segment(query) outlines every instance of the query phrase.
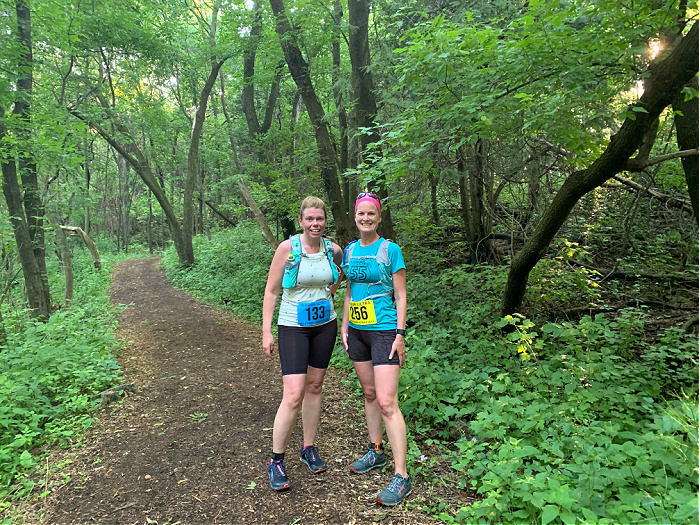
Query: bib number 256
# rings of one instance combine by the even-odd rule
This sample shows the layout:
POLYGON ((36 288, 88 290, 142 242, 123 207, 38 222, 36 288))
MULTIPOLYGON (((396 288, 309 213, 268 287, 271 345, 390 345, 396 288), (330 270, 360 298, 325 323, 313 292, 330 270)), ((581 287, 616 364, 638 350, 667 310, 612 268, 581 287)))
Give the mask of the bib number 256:
POLYGON ((360 325, 376 324, 376 318, 373 301, 371 300, 351 302, 349 308, 349 319, 353 324, 360 325))

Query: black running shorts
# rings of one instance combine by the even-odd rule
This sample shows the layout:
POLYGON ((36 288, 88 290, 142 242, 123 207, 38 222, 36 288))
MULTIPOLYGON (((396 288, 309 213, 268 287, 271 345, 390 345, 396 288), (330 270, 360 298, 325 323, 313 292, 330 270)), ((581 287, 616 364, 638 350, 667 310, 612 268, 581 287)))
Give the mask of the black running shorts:
POLYGON ((337 319, 327 323, 315 326, 303 327, 278 325, 278 341, 280 361, 283 375, 300 374, 306 374, 308 366, 326 370, 329 364, 337 335, 337 319))
POLYGON ((359 330, 349 326, 347 340, 349 357, 354 362, 365 362, 371 360, 374 366, 381 365, 399 365, 400 363, 398 352, 395 353, 390 361, 389 355, 396 336, 395 330, 359 330))

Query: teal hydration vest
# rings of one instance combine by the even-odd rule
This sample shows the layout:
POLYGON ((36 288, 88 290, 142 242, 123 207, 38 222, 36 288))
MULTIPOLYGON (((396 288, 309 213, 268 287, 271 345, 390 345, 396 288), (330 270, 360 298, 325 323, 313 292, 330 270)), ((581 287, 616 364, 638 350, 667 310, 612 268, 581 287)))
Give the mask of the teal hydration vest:
MULTIPOLYGON (((296 286, 297 276, 300 263, 302 259, 305 255, 302 250, 302 245, 300 239, 300 235, 295 235, 290 237, 291 247, 291 253, 285 265, 284 274, 282 284, 282 288, 292 288, 296 286)), ((337 265, 334 263, 333 258, 334 251, 332 242, 328 239, 323 237, 324 251, 331 267, 333 279, 333 284, 338 280, 339 272, 337 265)))
MULTIPOLYGON (((383 292, 356 299, 351 297, 351 300, 367 300, 385 296, 393 295, 393 278, 391 272, 391 264, 388 252, 388 248, 391 241, 384 239, 377 251, 376 255, 359 256, 355 258, 375 259, 379 269, 380 275, 380 281, 369 283, 354 283, 361 285, 366 286, 368 291, 371 286, 378 285, 382 285, 383 292)), ((355 241, 348 246, 346 253, 346 262, 341 266, 346 275, 349 275, 349 266, 354 247, 358 241, 355 241)))

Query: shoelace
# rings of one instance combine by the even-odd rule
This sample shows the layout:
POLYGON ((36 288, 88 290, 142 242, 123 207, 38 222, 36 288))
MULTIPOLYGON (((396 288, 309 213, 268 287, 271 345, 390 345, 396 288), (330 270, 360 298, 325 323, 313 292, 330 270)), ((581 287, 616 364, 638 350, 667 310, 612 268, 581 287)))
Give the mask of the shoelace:
POLYGON ((387 488, 390 492, 399 492, 400 487, 404 479, 404 478, 400 477, 397 475, 395 475, 387 488))
POLYGON ((279 461, 272 461, 271 464, 274 465, 282 476, 286 476, 286 469, 283 461, 281 460, 279 461))
POLYGON ((305 451, 310 457, 310 458, 312 461, 316 460, 317 454, 315 447, 316 446, 310 446, 306 448, 305 451))
POLYGON ((371 460, 379 456, 379 452, 378 454, 374 449, 370 449, 364 456, 361 460, 367 460, 365 461, 371 462, 371 460))

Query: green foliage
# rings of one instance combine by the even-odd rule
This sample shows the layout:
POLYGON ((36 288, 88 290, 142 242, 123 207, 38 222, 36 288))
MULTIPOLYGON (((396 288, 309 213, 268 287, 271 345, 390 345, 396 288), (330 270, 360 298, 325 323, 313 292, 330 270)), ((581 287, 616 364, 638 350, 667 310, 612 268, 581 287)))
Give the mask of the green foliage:
MULTIPOLYGON (((408 462, 413 473, 430 478, 437 455, 425 456, 419 438, 438 448, 459 476, 461 486, 482 496, 474 505, 456 510, 442 504, 430 509, 444 521, 454 523, 601 523, 691 523, 697 520, 698 413, 697 409, 698 373, 697 338, 671 326, 653 335, 647 331, 648 316, 640 309, 625 309, 608 316, 601 314, 574 322, 544 323, 521 317, 497 318, 507 270, 502 267, 460 265, 451 267, 433 250, 408 243, 403 254, 411 271, 407 282, 408 306, 407 360, 400 377, 400 402, 410 430, 408 462)), ((255 225, 246 225, 195 240, 197 265, 187 270, 177 269, 177 255, 171 250, 163 260, 169 275, 179 285, 212 302, 225 302, 238 314, 259 322, 264 288, 272 250, 264 244, 255 225)), ((597 300, 598 292, 589 272, 568 265, 568 259, 586 260, 587 253, 574 243, 559 239, 557 254, 544 261, 536 286, 561 303, 597 300)), ((349 361, 337 350, 332 365, 349 368, 349 361)), ((350 372, 348 384, 358 387, 350 372)), ((549 302, 536 296, 534 302, 549 302)))
POLYGON ((175 285, 187 290, 195 296, 213 304, 224 304, 238 315, 255 322, 262 321, 262 301, 269 268, 274 252, 270 246, 262 242, 258 227, 249 223, 244 223, 236 229, 213 232, 211 242, 205 237, 195 237, 194 242, 195 257, 196 263, 193 267, 184 269, 178 267, 178 257, 173 247, 163 257, 163 265, 169 278, 175 285))
MULTIPOLYGON (((432 329, 410 330, 407 342, 411 356, 402 375, 402 408, 419 419, 413 423, 423 431, 435 427, 455 470, 462 473, 462 485, 481 494, 482 500, 442 517, 461 523, 692 523, 697 521, 698 412, 697 407, 697 340, 674 328, 665 330, 656 343, 648 344, 641 339, 645 315, 632 309, 614 319, 585 317, 578 323, 552 323, 539 327, 529 319, 510 317, 496 321, 484 311, 471 315, 469 305, 454 310, 454 317, 466 320, 462 328, 432 319, 432 329), (456 431, 461 434, 453 449, 448 444, 456 431), (500 330, 510 325, 510 333, 500 330)), ((441 303, 446 291, 436 284, 431 295, 426 286, 420 289, 426 303, 441 303)), ((478 278, 473 274, 464 280, 471 285, 478 278)))
POLYGON ((111 328, 115 327, 117 318, 115 309, 111 307, 108 295, 111 261, 103 259, 105 268, 100 272, 93 271, 90 256, 75 256, 74 261, 76 292, 72 305, 55 312, 45 324, 32 321, 19 322, 20 315, 10 315, 5 327, 8 333, 8 343, 0 352, 0 509, 4 508, 7 498, 21 496, 32 489, 33 483, 27 476, 37 465, 37 446, 72 443, 91 423, 90 411, 97 407, 95 394, 117 382, 119 370, 113 351, 116 344, 111 328))

